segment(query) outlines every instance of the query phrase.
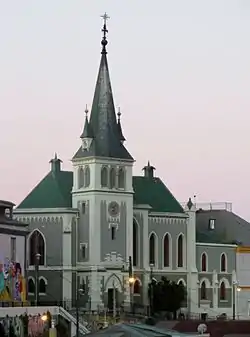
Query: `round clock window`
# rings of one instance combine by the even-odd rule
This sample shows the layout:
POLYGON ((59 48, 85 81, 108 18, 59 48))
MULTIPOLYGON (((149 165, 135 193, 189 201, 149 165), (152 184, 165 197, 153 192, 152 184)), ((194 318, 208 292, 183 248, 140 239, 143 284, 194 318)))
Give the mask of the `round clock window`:
POLYGON ((109 205, 108 209, 110 216, 117 216, 119 213, 119 206, 117 202, 111 202, 109 205))

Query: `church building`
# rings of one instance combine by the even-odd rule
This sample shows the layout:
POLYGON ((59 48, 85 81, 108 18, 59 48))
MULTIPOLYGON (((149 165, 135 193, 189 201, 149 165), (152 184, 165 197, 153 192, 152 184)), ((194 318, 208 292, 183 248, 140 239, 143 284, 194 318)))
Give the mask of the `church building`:
POLYGON ((90 115, 85 110, 85 121, 78 148, 72 158, 72 171, 63 170, 61 161, 56 155, 50 162, 50 171, 26 197, 15 210, 15 217, 24 223, 28 223, 30 232, 27 245, 28 267, 28 294, 31 301, 35 296, 35 256, 39 253, 39 301, 49 304, 63 302, 69 307, 74 306, 78 296, 82 307, 93 310, 112 307, 115 298, 117 307, 130 305, 131 300, 137 307, 149 305, 148 286, 151 277, 158 279, 164 276, 187 287, 187 301, 183 305, 183 311, 195 315, 203 313, 213 317, 225 313, 231 317, 235 309, 236 259, 236 243, 215 240, 204 232, 212 232, 216 220, 208 218, 205 229, 199 231, 196 219, 200 216, 194 201, 189 199, 183 207, 159 177, 155 168, 148 162, 144 168, 144 174, 140 176, 133 176, 134 158, 125 145, 125 136, 122 129, 120 112, 115 109, 107 58, 107 31, 105 14, 101 44, 101 60, 90 115), (129 257, 132 258, 134 283, 129 285, 129 257))

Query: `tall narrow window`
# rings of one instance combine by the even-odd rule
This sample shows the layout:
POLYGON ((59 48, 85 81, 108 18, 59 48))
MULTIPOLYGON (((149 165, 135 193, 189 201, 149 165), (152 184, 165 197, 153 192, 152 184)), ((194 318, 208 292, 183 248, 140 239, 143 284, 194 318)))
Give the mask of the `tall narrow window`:
POLYGON ((150 235, 149 244, 149 263, 155 265, 155 250, 156 242, 155 242, 156 240, 155 235, 153 233, 150 235))
POLYGON ((30 265, 34 265, 38 262, 39 265, 44 265, 45 261, 45 242, 43 237, 39 230, 35 230, 32 234, 29 239, 29 263, 30 265))
POLYGON ((201 296, 201 300, 206 300, 207 298, 207 293, 206 284, 204 280, 201 285, 201 290, 200 288, 201 293, 200 298, 201 296))
POLYGON ((125 186, 125 173, 123 168, 120 168, 118 172, 118 188, 124 188, 125 186))
POLYGON ((35 284, 33 279, 31 278, 29 278, 28 281, 28 293, 30 294, 34 294, 35 292, 35 284))
POLYGON ((101 186, 103 187, 107 187, 108 185, 108 171, 107 167, 102 167, 101 172, 101 186))
POLYGON ((221 282, 220 289, 220 300, 225 300, 226 298, 226 290, 225 283, 223 282, 221 282))
POLYGON ((164 256, 164 267, 169 267, 170 265, 170 241, 169 234, 166 234, 164 238, 163 244, 164 256))
POLYGON ((113 188, 115 188, 116 182, 116 172, 114 168, 111 168, 110 173, 110 186, 111 190, 113 188))
POLYGON ((81 188, 84 186, 84 170, 81 166, 78 171, 78 187, 81 188))
POLYGON ((86 254, 87 256, 86 251, 87 249, 86 244, 82 243, 80 245, 81 257, 82 259, 86 259, 86 254))
POLYGON ((177 262, 177 266, 179 267, 183 267, 183 235, 181 235, 183 234, 179 235, 177 243, 177 256, 178 254, 177 259, 178 259, 177 262))
POLYGON ((89 166, 86 166, 84 170, 84 186, 87 187, 90 185, 90 170, 89 166))
POLYGON ((114 240, 116 239, 116 227, 115 226, 111 226, 111 239, 114 240))
POLYGON ((138 252, 139 248, 138 241, 139 237, 138 236, 139 232, 138 234, 138 226, 134 219, 133 222, 133 266, 137 266, 138 262, 138 252))
POLYGON ((40 278, 39 283, 39 293, 42 294, 46 294, 46 280, 45 282, 44 278, 40 278))
POLYGON ((11 246, 10 244, 11 248, 10 246, 11 252, 11 260, 12 262, 16 262, 16 239, 15 237, 11 237, 11 246))
POLYGON ((206 272, 207 270, 207 257, 206 253, 203 253, 201 257, 201 270, 202 272, 206 272))
POLYGON ((221 272, 226 272, 226 267, 227 269, 226 262, 226 255, 223 253, 221 256, 220 267, 221 265, 221 272))

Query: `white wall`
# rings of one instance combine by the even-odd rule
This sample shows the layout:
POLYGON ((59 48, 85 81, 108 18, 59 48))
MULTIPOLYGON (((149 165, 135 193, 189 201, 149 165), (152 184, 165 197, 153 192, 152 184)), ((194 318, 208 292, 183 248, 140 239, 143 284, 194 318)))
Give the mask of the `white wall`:
POLYGON ((6 257, 7 258, 10 259, 11 257, 11 237, 16 238, 16 261, 13 261, 20 263, 22 269, 22 273, 24 272, 25 260, 25 237, 23 236, 18 236, 6 234, 0 234, 0 263, 4 261, 6 257))

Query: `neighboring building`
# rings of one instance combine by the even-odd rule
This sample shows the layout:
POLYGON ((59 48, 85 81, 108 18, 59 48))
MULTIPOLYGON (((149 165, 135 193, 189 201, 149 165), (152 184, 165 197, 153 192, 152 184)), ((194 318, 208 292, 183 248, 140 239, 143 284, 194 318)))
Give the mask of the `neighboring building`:
POLYGON ((240 318, 249 318, 250 314, 250 223, 240 217, 232 212, 232 205, 228 203, 224 205, 212 204, 202 205, 198 206, 197 217, 197 229, 200 233, 199 235, 203 242, 211 242, 222 243, 235 244, 237 245, 236 252, 236 272, 237 272, 232 281, 233 284, 232 291, 235 295, 236 316, 240 318))
POLYGON ((26 262, 27 262, 26 253, 27 236, 28 232, 27 224, 22 223, 13 219, 13 210, 14 204, 10 202, 0 200, 0 307, 2 302, 7 302, 11 301, 26 302, 26 273, 27 269, 26 262))
POLYGON ((28 246, 29 266, 29 295, 32 300, 34 293, 34 256, 38 251, 40 255, 40 279, 42 283, 40 290, 40 300, 45 302, 66 301, 74 306, 79 287, 84 287, 86 293, 80 297, 81 304, 94 310, 101 306, 112 307, 115 290, 117 305, 130 305, 130 291, 128 281, 128 259, 132 256, 134 275, 136 280, 133 287, 134 303, 148 305, 148 285, 150 278, 150 270, 153 264, 153 277, 158 278, 165 276, 174 281, 181 282, 188 288, 188 298, 185 310, 192 314, 206 313, 212 317, 225 312, 232 317, 233 308, 233 281, 235 273, 235 247, 233 243, 209 240, 202 230, 196 233, 196 218, 201 216, 190 199, 184 209, 159 177, 154 174, 155 168, 148 163, 144 168, 144 176, 133 176, 133 167, 134 159, 125 147, 119 111, 116 118, 107 60, 106 24, 103 30, 101 60, 90 117, 86 111, 85 123, 80 146, 72 160, 74 172, 62 171, 61 160, 55 156, 51 161, 51 170, 21 203, 15 211, 15 215, 19 220, 29 223, 30 233, 28 246))

